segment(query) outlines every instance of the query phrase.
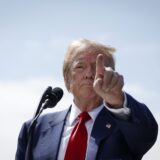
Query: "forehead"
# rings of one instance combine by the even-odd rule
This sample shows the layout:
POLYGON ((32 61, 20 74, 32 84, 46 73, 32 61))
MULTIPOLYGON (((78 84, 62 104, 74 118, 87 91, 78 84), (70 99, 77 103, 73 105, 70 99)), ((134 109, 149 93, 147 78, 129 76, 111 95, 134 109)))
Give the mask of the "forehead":
POLYGON ((98 54, 94 53, 82 53, 78 54, 75 58, 74 61, 83 62, 95 62, 98 54))
POLYGON ((105 64, 108 65, 110 60, 109 61, 109 57, 104 53, 100 50, 99 50, 96 48, 91 47, 89 48, 85 47, 82 47, 78 48, 75 52, 74 57, 72 62, 88 62, 95 63, 96 61, 96 57, 97 59, 98 54, 103 54, 105 64))
POLYGON ((96 61, 97 55, 99 54, 103 54, 99 52, 101 51, 99 51, 93 48, 89 48, 81 47, 82 48, 78 48, 75 53, 75 55, 73 59, 73 61, 96 61))

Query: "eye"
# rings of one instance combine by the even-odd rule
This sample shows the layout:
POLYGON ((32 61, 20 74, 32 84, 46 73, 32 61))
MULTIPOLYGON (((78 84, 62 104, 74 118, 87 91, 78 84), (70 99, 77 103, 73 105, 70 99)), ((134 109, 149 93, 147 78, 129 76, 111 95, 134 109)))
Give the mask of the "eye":
POLYGON ((78 71, 81 71, 85 69, 86 65, 86 64, 79 62, 81 63, 77 63, 73 65, 73 68, 78 71))
POLYGON ((81 63, 79 63, 75 65, 75 68, 78 69, 84 69, 85 68, 85 64, 81 63))
POLYGON ((75 67, 80 69, 85 67, 81 65, 77 65, 79 66, 77 66, 75 67))

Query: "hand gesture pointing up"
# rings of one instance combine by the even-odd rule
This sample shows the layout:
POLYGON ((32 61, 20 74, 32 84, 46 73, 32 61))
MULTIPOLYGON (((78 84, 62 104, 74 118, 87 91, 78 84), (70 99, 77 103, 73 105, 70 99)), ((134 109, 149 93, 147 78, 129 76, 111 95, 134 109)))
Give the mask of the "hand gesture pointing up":
POLYGON ((109 106, 113 108, 119 108, 123 107, 124 96, 123 93, 122 89, 124 84, 123 77, 123 76, 116 72, 110 67, 105 67, 104 60, 104 58, 102 54, 100 54, 97 56, 96 63, 96 71, 94 83, 94 89, 97 94, 102 97, 109 106))

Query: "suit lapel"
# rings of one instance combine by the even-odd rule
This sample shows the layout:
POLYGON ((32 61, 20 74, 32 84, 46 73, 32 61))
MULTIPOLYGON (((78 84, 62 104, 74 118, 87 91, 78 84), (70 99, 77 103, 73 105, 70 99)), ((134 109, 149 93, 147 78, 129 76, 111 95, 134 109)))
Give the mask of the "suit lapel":
POLYGON ((116 126, 116 125, 108 110, 104 107, 100 113, 98 115, 96 119, 91 133, 91 137, 95 140, 95 142, 99 147, 100 142, 105 138, 109 137, 114 130, 116 126))
POLYGON ((97 159, 98 157, 97 158, 100 148, 101 142, 105 139, 109 138, 111 134, 115 130, 116 126, 116 125, 110 114, 110 112, 104 107, 100 112, 97 117, 94 123, 90 138, 87 156, 87 158, 85 159, 89 160, 93 159, 97 159))

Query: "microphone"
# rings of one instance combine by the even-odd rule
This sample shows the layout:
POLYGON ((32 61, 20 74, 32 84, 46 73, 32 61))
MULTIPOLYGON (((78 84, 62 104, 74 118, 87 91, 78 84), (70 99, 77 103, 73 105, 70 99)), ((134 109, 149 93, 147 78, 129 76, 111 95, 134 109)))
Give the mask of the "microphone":
POLYGON ((63 95, 63 90, 61 88, 57 87, 53 89, 52 88, 50 85, 48 88, 47 86, 47 88, 43 94, 37 109, 34 115, 34 119, 41 111, 39 111, 47 108, 51 108, 53 107, 59 102, 63 95))
POLYGON ((52 91, 52 87, 50 86, 48 86, 46 90, 44 92, 41 99, 41 103, 45 103, 44 102, 46 99, 49 93, 50 94, 52 91))
POLYGON ((57 106, 55 105, 59 102, 63 95, 63 90, 61 88, 57 87, 52 90, 50 90, 49 94, 47 91, 46 101, 44 105, 43 104, 43 109, 50 108, 54 108, 52 107, 57 106))
POLYGON ((27 147, 25 156, 25 160, 31 160, 32 158, 32 147, 34 132, 37 122, 38 119, 43 110, 47 108, 51 108, 53 107, 59 102, 63 95, 63 90, 61 88, 57 87, 53 89, 49 86, 45 91, 43 94, 39 104, 36 112, 33 118, 29 127, 27 141, 27 147))

